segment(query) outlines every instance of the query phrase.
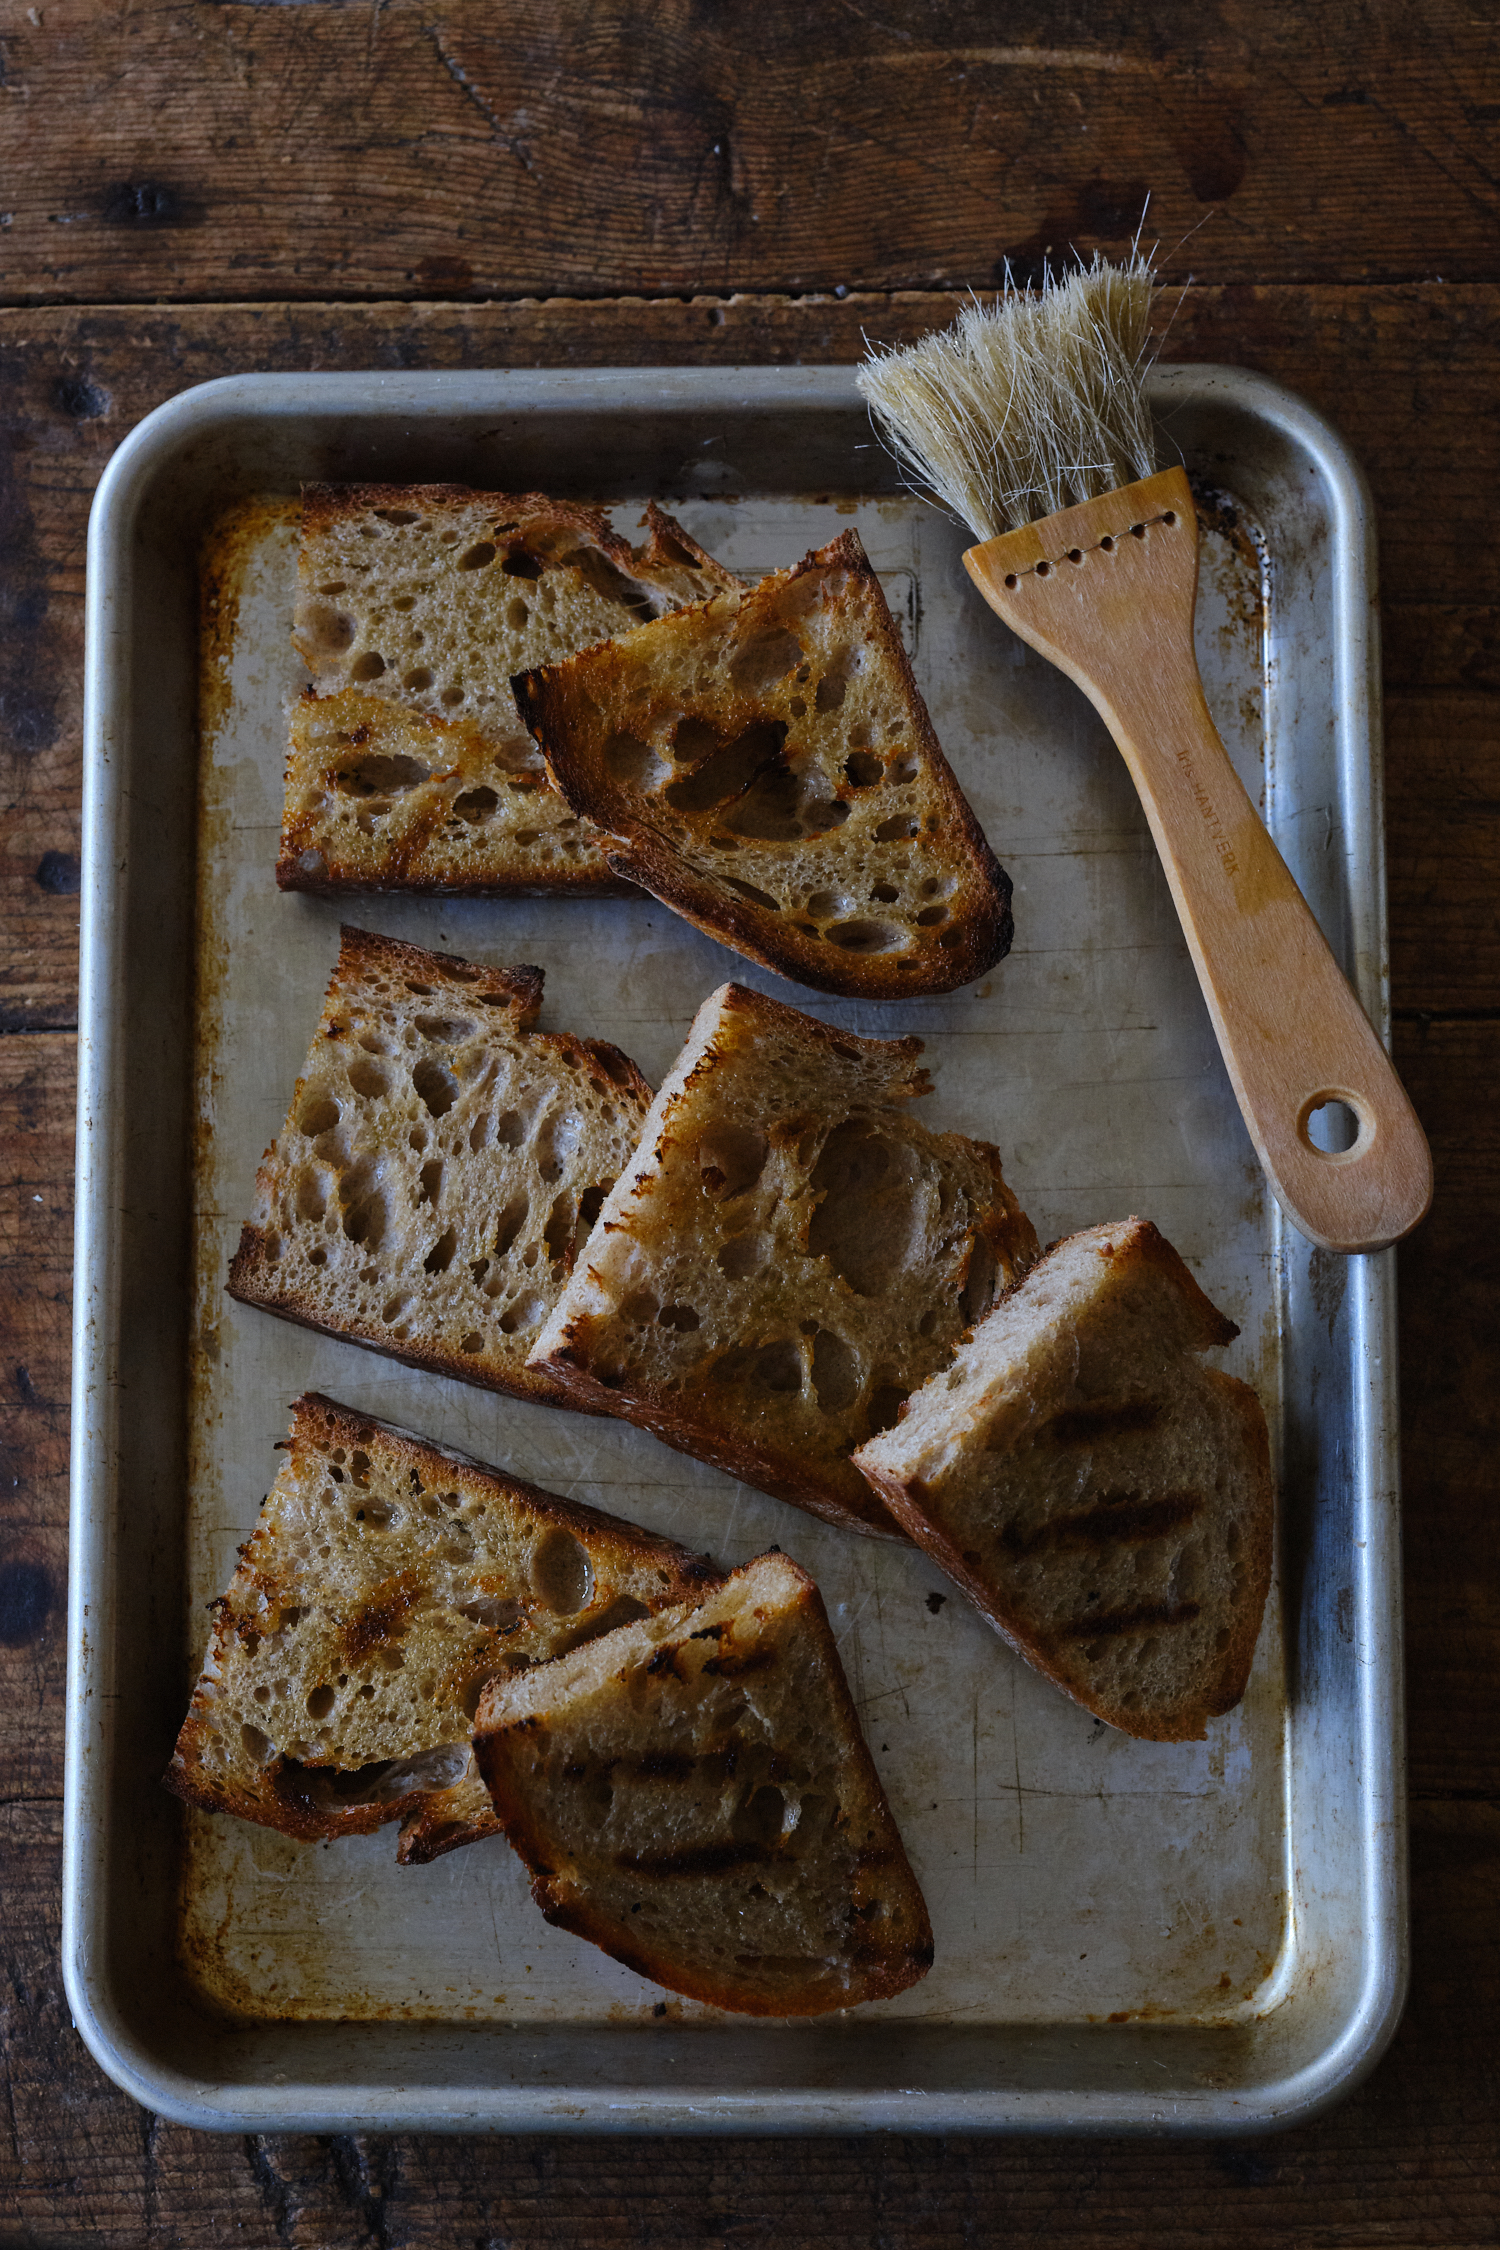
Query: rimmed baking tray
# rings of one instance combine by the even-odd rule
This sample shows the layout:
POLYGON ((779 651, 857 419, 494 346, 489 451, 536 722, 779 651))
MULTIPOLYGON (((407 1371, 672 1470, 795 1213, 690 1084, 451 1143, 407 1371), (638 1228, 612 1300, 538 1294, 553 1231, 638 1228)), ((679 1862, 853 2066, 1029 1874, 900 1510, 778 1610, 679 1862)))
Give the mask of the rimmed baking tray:
MULTIPOLYGON (((185 393, 138 428, 107 469, 91 522, 64 1957, 75 2021, 109 2075, 158 2113, 221 2130, 1262 2130, 1303 2118, 1344 2092, 1384 2048, 1404 1993, 1405 1934, 1393 1257, 1336 1260, 1284 1227, 1254 1164, 1125 771, 1079 694, 1014 640, 967 587, 960 529, 899 489, 844 369, 240 377, 185 393), (335 952, 339 909, 274 889, 293 542, 289 501, 302 479, 365 477, 543 490, 615 504, 622 529, 656 495, 724 560, 753 576, 855 522, 898 612, 941 739, 1016 888, 1017 945, 995 973, 949 998, 882 1009, 822 999, 761 977, 649 901, 363 901, 347 918, 460 952, 547 968, 546 1024, 615 1039, 658 1077, 707 989, 741 973, 861 1032, 920 1032, 936 1079, 930 1122, 995 1138, 1042 1238, 1137 1210, 1156 1219, 1243 1331, 1224 1363, 1258 1384, 1272 1422, 1282 1481, 1277 1580, 1246 1701, 1196 1745, 1138 1744, 1095 1724, 1014 1660, 921 1556, 839 1534, 619 1426, 497 1398, 409 1371, 230 1304, 220 1286, 260 1151, 279 1124, 335 952), (398 1871, 392 1833, 320 1848, 183 1811, 158 1787, 217 1592, 269 1483, 291 1396, 313 1386, 736 1560, 778 1541, 822 1584, 871 1744, 934 1915, 934 1971, 899 2000, 811 2024, 750 2023, 672 1999, 538 1918, 502 1842, 398 1871), (228 587, 200 715, 197 556, 212 533, 228 587)), ((1232 370, 1193 367, 1151 378, 1166 449, 1198 479, 1205 536, 1199 654, 1220 729, 1376 1023, 1387 1020, 1372 519, 1361 477, 1331 429, 1279 387, 1232 370)))

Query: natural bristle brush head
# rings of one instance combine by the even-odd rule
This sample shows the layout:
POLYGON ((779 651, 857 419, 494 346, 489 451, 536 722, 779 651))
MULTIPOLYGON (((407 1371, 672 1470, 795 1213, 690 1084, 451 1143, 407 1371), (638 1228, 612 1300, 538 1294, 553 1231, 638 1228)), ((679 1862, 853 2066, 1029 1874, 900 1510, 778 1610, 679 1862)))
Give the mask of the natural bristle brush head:
POLYGON ((981 541, 1151 476, 1157 467, 1153 428, 1142 390, 1154 277, 1149 258, 1136 250, 1122 266, 1096 255, 1092 265, 1058 277, 1047 274, 1039 291, 1007 284, 998 304, 971 303, 954 324, 909 346, 872 352, 856 377, 879 430, 912 482, 925 484, 970 525, 981 541))

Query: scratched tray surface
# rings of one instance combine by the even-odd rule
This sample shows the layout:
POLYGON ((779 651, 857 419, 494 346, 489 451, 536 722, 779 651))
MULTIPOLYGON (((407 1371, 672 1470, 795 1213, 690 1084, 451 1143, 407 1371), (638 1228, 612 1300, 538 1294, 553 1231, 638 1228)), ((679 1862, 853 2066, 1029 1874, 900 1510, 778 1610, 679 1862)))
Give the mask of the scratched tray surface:
MULTIPOLYGON (((675 501, 690 531, 726 563, 753 579, 854 524, 889 595, 942 743, 1015 889, 1015 947, 984 980, 944 999, 881 1007, 824 999, 755 970, 647 899, 575 902, 318 901, 278 894, 274 881, 287 698, 304 680, 287 638, 296 563, 294 514, 286 499, 239 505, 217 534, 231 622, 205 677, 198 869, 200 967, 185 1691, 203 1649, 205 1604, 223 1589, 273 1473, 292 1397, 314 1387, 736 1563, 777 1542, 813 1572, 823 1592, 862 1722, 933 1918, 936 1963, 915 1989, 862 2014, 930 2024, 1251 2023, 1298 1966, 1289 1921, 1281 1604, 1273 1591, 1245 1701, 1196 1745, 1143 1744, 1096 1723, 1014 1657, 923 1556, 839 1533, 621 1425, 507 1400, 406 1369, 235 1305, 222 1288, 261 1152, 280 1126, 346 919, 489 962, 535 961, 547 971, 543 1025, 616 1041, 659 1083, 702 996, 731 974, 864 1034, 920 1034, 934 1081, 927 1122, 993 1139, 1042 1240, 1134 1211, 1153 1217, 1242 1332, 1221 1363, 1254 1384, 1279 1432, 1282 1342, 1268 1201, 1222 1070, 1160 872, 1122 765, 1081 697, 1003 628, 967 586, 959 529, 913 498, 752 492, 716 499, 711 469, 675 501)), ((517 1859, 497 1840, 406 1871, 394 1865, 395 1830, 315 1848, 233 1820, 189 1813, 180 1902, 180 1953, 203 1997, 242 2020, 400 2018, 582 2028, 659 2020, 660 1990, 539 1917, 517 1859)), ((1263 558, 1243 519, 1207 508, 1197 641, 1211 707, 1253 796, 1262 794, 1267 680, 1263 558)), ((671 2017, 723 2024, 716 2012, 671 1998, 671 2017)), ((615 508, 618 527, 633 533, 639 501, 615 508)))

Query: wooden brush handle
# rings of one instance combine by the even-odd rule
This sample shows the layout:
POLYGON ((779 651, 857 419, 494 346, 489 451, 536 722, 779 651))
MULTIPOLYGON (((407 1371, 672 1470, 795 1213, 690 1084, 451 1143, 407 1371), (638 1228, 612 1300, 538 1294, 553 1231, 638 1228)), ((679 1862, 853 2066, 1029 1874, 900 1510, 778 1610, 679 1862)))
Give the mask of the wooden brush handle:
POLYGON ((1227 756, 1207 708, 1192 641, 1198 560, 1196 515, 1186 475, 1176 468, 973 548, 963 558, 985 599, 1013 630, 1070 676, 1095 704, 1124 756, 1145 808, 1236 1095, 1265 1172, 1288 1218, 1314 1242, 1341 1253, 1379 1249, 1401 1238, 1423 1218, 1432 1197, 1432 1166, 1425 1136, 1391 1063, 1227 756), (1327 1154, 1310 1138, 1309 1119, 1328 1102, 1343 1102, 1354 1114, 1358 1133, 1348 1150, 1327 1154))

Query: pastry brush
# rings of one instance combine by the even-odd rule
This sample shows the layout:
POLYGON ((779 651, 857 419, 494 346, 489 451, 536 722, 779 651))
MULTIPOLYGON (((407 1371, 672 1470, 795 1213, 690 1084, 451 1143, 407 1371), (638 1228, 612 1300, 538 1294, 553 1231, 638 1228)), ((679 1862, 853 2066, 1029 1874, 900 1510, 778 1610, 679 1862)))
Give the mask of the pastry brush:
POLYGON ((1231 763, 1209 714, 1193 647, 1199 540, 1193 497, 1183 468, 1157 469, 1154 431, 1141 386, 1152 286, 1149 262, 1137 253, 1122 267, 1096 261, 1033 292, 1010 284, 993 310, 973 302, 951 328, 868 358, 857 380, 900 465, 964 517, 980 541, 963 556, 972 580, 1002 620, 1085 691, 1111 731, 1141 797, 1236 1096, 1264 1170, 1287 1216, 1311 1241, 1336 1252, 1374 1251, 1401 1238, 1423 1218, 1432 1197, 1432 1163, 1423 1131, 1386 1053, 1231 763), (1312 1117, 1331 1102, 1347 1104, 1357 1127, 1349 1148, 1328 1152, 1312 1139, 1312 1117))

